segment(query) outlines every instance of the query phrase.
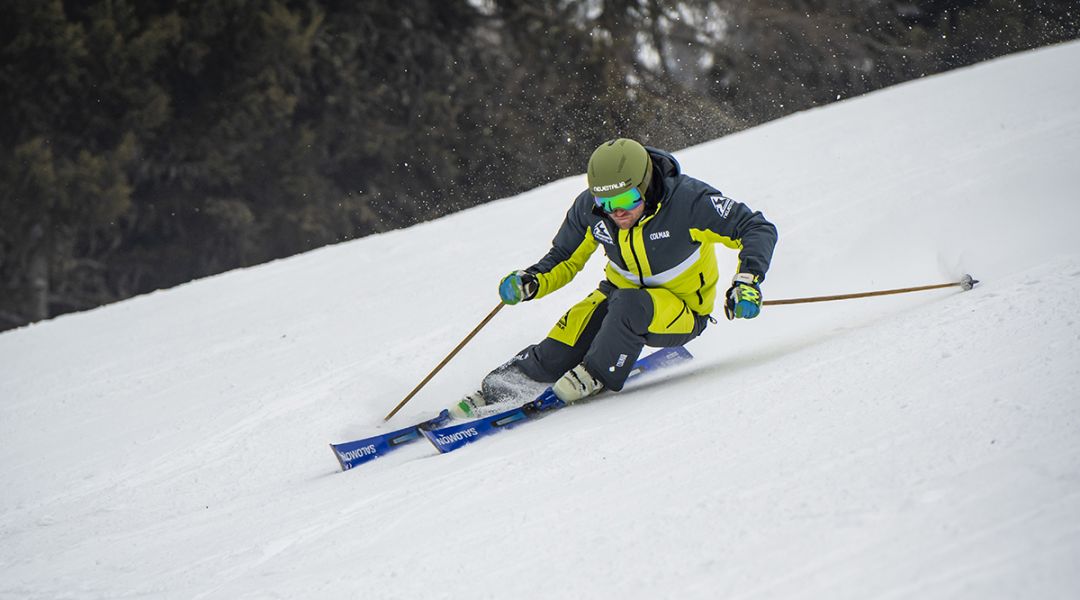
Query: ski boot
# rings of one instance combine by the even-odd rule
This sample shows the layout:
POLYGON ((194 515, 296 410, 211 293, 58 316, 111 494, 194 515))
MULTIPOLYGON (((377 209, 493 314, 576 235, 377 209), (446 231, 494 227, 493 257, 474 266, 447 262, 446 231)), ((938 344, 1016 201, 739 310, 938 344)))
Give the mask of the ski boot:
POLYGON ((598 393, 604 389, 603 383, 598 380, 589 373, 582 364, 575 367, 565 374, 552 386, 552 390, 559 399, 568 404, 575 402, 598 393))

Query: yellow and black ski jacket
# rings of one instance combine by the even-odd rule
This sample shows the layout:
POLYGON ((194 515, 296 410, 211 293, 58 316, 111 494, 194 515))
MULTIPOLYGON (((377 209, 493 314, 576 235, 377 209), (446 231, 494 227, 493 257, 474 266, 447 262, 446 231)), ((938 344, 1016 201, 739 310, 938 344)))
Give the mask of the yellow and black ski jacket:
POLYGON ((681 173, 681 167, 670 153, 653 148, 647 148, 653 163, 653 177, 646 193, 646 211, 632 229, 620 230, 611 218, 597 207, 588 188, 575 199, 553 241, 551 249, 543 259, 526 270, 536 275, 539 282, 538 298, 555 291, 570 282, 583 267, 598 246, 602 246, 609 261, 605 270, 607 279, 618 288, 665 288, 682 300, 695 314, 708 315, 714 310, 719 274, 713 245, 719 243, 739 251, 739 272, 749 272, 763 280, 769 267, 777 237, 776 228, 763 215, 724 195, 710 185, 681 173))

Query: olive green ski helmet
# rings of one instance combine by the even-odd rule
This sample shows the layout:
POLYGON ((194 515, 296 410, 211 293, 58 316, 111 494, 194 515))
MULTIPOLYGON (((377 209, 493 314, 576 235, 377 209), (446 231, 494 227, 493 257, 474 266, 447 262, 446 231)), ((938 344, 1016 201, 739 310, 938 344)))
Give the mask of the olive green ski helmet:
POLYGON ((636 187, 644 195, 651 179, 652 169, 652 162, 645 148, 639 143, 631 139, 619 138, 604 143, 594 151, 588 163, 587 178, 590 191, 593 195, 606 198, 618 195, 636 187))

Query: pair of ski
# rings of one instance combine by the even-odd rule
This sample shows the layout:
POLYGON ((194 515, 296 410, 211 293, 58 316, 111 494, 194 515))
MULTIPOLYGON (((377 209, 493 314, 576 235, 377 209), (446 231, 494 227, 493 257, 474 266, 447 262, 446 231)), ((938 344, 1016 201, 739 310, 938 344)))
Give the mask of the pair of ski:
MULTIPOLYGON (((422 437, 430 441, 440 453, 450 452, 484 437, 540 417, 565 406, 549 387, 535 399, 519 407, 470 421, 455 423, 448 410, 444 409, 435 417, 405 428, 384 434, 353 441, 330 445, 343 471, 367 463, 400 447, 418 440, 422 437)), ((683 346, 659 350, 635 362, 630 378, 671 366, 694 358, 683 346)))

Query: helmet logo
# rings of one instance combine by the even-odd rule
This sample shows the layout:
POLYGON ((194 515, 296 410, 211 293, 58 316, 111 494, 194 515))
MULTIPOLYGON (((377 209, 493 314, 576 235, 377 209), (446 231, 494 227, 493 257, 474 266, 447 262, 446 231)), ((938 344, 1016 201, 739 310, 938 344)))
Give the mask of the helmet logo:
POLYGON ((599 186, 595 186, 591 189, 595 192, 605 192, 621 188, 629 185, 631 180, 627 180, 613 184, 599 186))

